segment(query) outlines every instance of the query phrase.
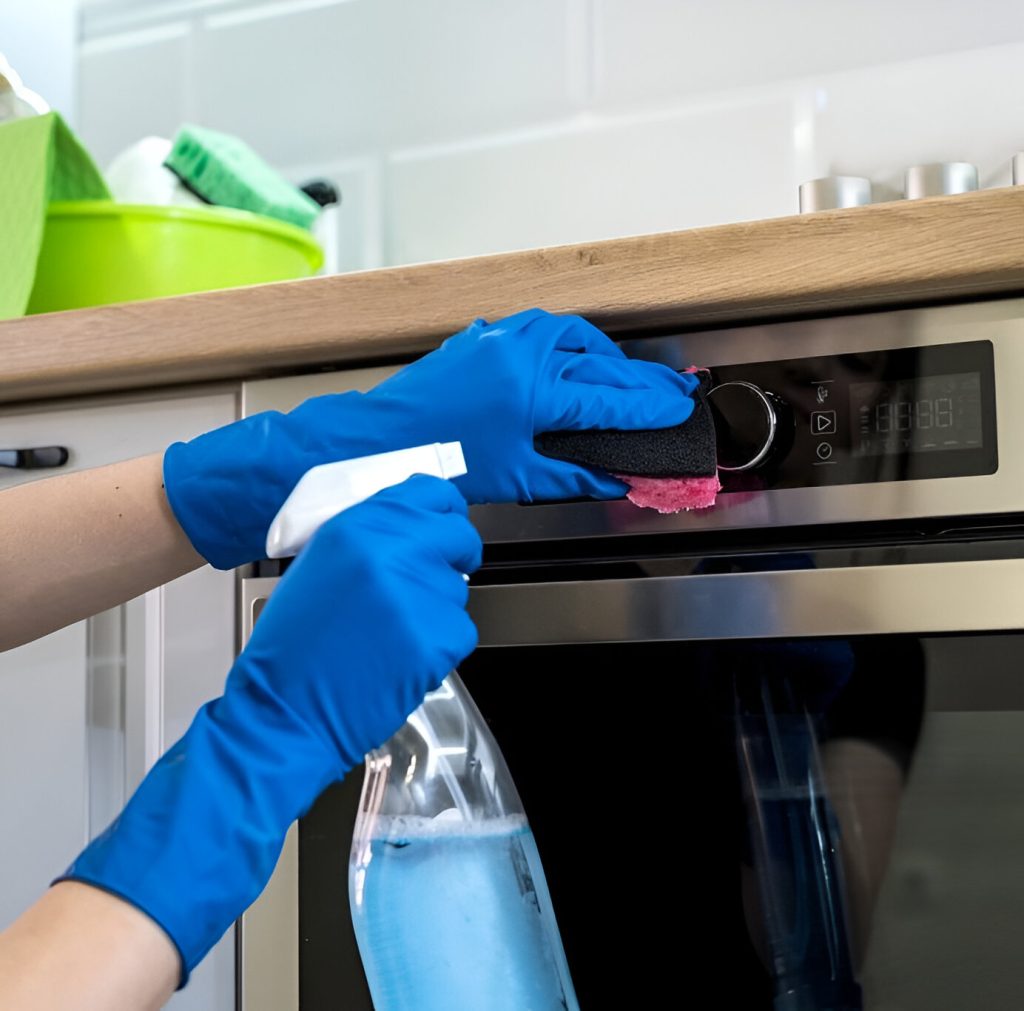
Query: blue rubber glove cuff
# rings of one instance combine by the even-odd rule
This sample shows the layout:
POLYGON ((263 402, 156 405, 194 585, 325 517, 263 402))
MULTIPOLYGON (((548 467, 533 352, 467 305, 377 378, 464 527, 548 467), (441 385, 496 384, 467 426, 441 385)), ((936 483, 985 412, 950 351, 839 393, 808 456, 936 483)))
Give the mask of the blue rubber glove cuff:
MULTIPOLYGON (((366 454, 339 447, 336 454, 310 445, 311 435, 290 415, 266 411, 205 434, 189 442, 172 444, 165 453, 163 463, 164 488, 171 510, 198 553, 216 568, 226 570, 265 557, 266 534, 273 519, 302 475, 317 464, 366 454)), ((339 413, 350 413, 354 421, 357 411, 346 412, 344 401, 360 398, 360 393, 337 394, 339 413)))
POLYGON ((295 717, 275 699, 255 707, 248 700, 225 696, 203 707, 183 738, 158 761, 116 821, 92 842, 60 878, 87 883, 115 895, 141 909, 163 929, 179 951, 182 968, 180 985, 245 908, 257 898, 278 859, 289 825, 305 811, 295 806, 294 797, 315 797, 332 782, 343 777, 346 769, 311 733, 297 733, 295 717), (197 893, 203 900, 189 902, 197 893))

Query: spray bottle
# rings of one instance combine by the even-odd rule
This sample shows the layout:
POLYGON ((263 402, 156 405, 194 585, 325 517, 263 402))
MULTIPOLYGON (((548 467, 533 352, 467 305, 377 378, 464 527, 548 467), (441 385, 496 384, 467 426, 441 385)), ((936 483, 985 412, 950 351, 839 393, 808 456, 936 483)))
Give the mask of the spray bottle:
MULTIPOLYGON (((376 1011, 579 1011, 539 854, 520 799, 501 752, 457 673, 453 671, 387 743, 367 756, 366 772, 350 856, 349 894, 355 932, 376 1011)), ((268 557, 279 558, 297 553, 324 521, 380 491, 420 472, 449 479, 467 473, 460 443, 417 447, 313 468, 301 479, 271 526, 267 542, 268 557)))

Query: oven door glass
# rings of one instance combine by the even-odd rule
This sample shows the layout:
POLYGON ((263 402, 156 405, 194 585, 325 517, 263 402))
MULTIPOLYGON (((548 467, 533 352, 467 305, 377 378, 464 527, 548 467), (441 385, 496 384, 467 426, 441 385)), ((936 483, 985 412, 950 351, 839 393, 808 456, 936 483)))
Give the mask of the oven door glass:
MULTIPOLYGON (((752 641, 625 643, 480 649, 460 670, 504 751, 536 833, 581 1006, 600 1007, 610 977, 630 988, 635 1006, 654 1006, 669 986, 683 1003, 712 988, 721 1006, 756 1008, 872 1008, 899 1011, 1016 1006, 1024 983, 1024 687, 1021 636, 1011 633, 916 636, 901 635, 752 641)), ((317 1011, 362 988, 350 940, 345 872, 359 776, 324 796, 302 826, 300 849, 300 1006, 317 1011)))

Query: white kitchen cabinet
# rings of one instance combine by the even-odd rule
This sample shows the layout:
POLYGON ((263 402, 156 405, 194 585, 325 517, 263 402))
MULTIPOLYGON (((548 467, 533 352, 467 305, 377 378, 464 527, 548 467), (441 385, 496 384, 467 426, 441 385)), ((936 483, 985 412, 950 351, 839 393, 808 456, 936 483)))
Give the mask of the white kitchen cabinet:
MULTIPOLYGON (((219 693, 235 652, 235 575, 204 568, 138 599, 0 656, 0 929, 7 925, 43 892, 89 839, 107 826, 158 755, 181 735, 198 706, 219 693)), ((232 421, 238 414, 238 398, 233 388, 190 395, 131 397, 0 410, 0 450, 65 445, 71 454, 67 465, 59 470, 19 471, 0 468, 0 489, 25 481, 118 461, 164 449, 168 444, 232 421)), ((230 1011, 234 1006, 234 942, 231 932, 169 1005, 179 1011, 230 1011)), ((0 597, 18 588, 5 585, 0 597)))

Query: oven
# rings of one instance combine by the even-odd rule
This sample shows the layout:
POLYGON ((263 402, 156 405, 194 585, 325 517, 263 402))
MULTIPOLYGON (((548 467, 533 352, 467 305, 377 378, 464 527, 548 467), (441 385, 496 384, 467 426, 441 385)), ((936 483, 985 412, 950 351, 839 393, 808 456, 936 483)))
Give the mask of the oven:
MULTIPOLYGON (((1017 1007, 1024 995, 1024 300, 1011 299, 623 339, 626 353, 675 366, 709 366, 715 388, 724 491, 710 511, 663 516, 616 501, 477 507, 472 515, 486 542, 485 567, 472 579, 471 606, 481 645, 459 670, 504 751, 535 832, 581 1007, 607 1007, 610 979, 632 994, 628 1007, 654 1006, 667 989, 683 1003, 711 990, 718 1005, 796 1011, 863 1007, 887 1011, 1017 1007)), ((347 870, 361 771, 327 791, 291 834, 273 881, 240 924, 240 1002, 245 1011, 371 1007, 350 923, 347 870)), ((249 384, 245 411, 287 408, 313 393, 375 384, 384 370, 249 384)), ((243 580, 243 637, 272 589, 280 570, 265 562, 243 580)))

